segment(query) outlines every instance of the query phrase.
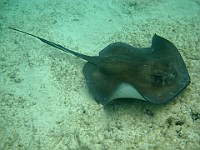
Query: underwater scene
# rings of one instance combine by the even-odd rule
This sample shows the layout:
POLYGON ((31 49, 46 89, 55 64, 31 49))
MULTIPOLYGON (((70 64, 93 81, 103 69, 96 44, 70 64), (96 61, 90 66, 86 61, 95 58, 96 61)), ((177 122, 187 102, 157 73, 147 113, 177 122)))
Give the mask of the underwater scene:
POLYGON ((161 150, 200 150, 200 144, 200 31, 200 0, 195 0, 73 0, 0 0, 0 109, 0 150, 41 150, 161 150))

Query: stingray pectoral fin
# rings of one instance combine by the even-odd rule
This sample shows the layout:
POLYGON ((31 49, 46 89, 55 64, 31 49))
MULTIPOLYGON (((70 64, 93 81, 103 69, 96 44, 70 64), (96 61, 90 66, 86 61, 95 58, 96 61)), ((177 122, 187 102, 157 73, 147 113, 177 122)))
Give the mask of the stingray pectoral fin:
POLYGON ((145 63, 146 64, 141 67, 137 69, 138 76, 137 77, 136 75, 134 79, 129 78, 131 82, 146 100, 151 102, 154 103, 159 104, 164 103, 174 98, 175 97, 185 89, 190 82, 190 77, 188 73, 187 69, 181 56, 176 47, 169 41, 163 38, 156 35, 153 37, 152 46, 152 53, 146 61, 145 63))
POLYGON ((99 69, 97 66, 91 63, 87 62, 84 66, 83 71, 85 77, 89 90, 94 97, 97 102, 103 104, 104 106, 108 104, 112 99, 108 98, 110 97, 110 95, 116 87, 118 83, 117 80, 115 83, 115 79, 111 75, 107 74, 99 69))

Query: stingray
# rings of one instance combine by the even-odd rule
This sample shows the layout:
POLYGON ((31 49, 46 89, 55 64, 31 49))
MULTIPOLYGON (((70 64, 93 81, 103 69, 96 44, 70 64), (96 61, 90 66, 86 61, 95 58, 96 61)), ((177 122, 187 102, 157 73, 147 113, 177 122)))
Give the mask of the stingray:
POLYGON ((124 98, 132 98, 144 100, 156 104, 161 104, 169 101, 175 97, 181 92, 185 89, 190 82, 190 78, 187 69, 181 56, 177 49, 170 41, 155 34, 152 39, 151 47, 144 48, 140 48, 134 47, 125 43, 119 42, 110 44, 99 52, 99 56, 90 56, 75 52, 64 47, 60 45, 34 35, 14 28, 9 28, 19 32, 24 33, 36 38, 49 45, 68 53, 70 53, 77 57, 81 58, 87 61, 83 68, 83 73, 85 77, 87 85, 89 89, 95 100, 105 106, 115 99, 124 98))

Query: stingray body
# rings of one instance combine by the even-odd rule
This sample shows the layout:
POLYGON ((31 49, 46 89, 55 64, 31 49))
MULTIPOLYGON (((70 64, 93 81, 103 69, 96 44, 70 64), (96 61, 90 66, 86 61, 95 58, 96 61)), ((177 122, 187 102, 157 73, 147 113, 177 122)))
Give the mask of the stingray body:
POLYGON ((97 102, 103 104, 104 106, 110 103, 113 99, 120 98, 129 97, 127 96, 122 96, 119 93, 123 91, 124 87, 133 87, 129 92, 129 94, 134 91, 138 92, 139 98, 148 101, 152 103, 159 104, 164 103, 172 99, 185 89, 190 82, 190 78, 186 67, 176 47, 169 41, 155 34, 152 39, 152 43, 151 47, 147 48, 136 48, 130 45, 123 43, 113 43, 109 45, 99 52, 99 56, 90 56, 78 53, 68 49, 58 44, 51 42, 40 37, 34 35, 14 28, 9 28, 16 31, 24 33, 39 39, 45 43, 61 50, 72 54, 87 61, 83 68, 83 72, 89 89, 92 94, 97 102))

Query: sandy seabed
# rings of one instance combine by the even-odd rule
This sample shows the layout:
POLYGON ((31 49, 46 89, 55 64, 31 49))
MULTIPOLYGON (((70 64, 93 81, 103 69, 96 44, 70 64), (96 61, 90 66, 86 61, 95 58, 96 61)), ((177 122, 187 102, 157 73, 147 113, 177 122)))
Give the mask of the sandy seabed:
POLYGON ((200 51, 200 0, 194 0, 100 0, 57 0, 28 0, 1 0, 0 5, 0 99, 0 149, 42 149, 93 150, 182 150, 200 150, 200 51), (190 85, 175 99, 163 105, 154 105, 143 101, 133 100, 115 103, 104 109, 102 105, 96 103, 88 91, 82 71, 85 61, 51 47, 31 37, 8 29, 8 27, 14 27, 37 35, 78 52, 90 55, 98 55, 98 52, 110 43, 121 41, 137 47, 149 47, 154 33, 166 38, 175 44, 182 56, 188 69, 191 79, 190 85))

